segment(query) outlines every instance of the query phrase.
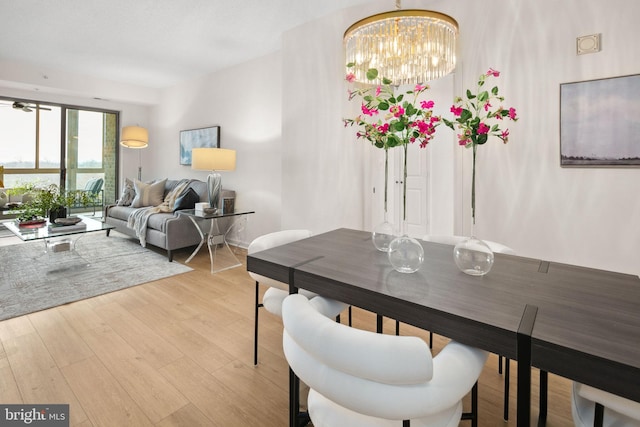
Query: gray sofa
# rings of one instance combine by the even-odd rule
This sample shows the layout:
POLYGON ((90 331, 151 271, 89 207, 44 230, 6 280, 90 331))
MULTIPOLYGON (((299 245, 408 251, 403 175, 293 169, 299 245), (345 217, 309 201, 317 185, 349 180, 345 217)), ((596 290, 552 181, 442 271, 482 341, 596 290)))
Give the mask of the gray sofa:
MULTIPOLYGON (((187 215, 183 215, 179 210, 172 213, 156 213, 151 215, 148 220, 146 234, 146 243, 166 250, 169 261, 173 260, 173 250, 197 245, 201 242, 201 237, 196 227, 187 215)), ((127 226, 129 215, 138 208, 116 204, 106 206, 104 212, 104 221, 108 224, 115 226, 115 230, 132 237, 137 238, 135 231, 127 226)), ((207 182, 196 180, 190 180, 189 186, 199 195, 201 203, 208 201, 207 182)), ((165 184, 164 197, 178 184, 180 180, 167 180, 165 184)), ((222 190, 222 198, 235 198, 235 191, 222 190)))

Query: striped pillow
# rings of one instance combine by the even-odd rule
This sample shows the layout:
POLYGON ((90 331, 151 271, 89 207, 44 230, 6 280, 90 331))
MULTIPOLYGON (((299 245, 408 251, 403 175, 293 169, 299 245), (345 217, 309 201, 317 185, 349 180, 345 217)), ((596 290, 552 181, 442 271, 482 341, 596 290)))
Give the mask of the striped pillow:
POLYGON ((151 206, 158 206, 162 204, 164 200, 164 191, 167 178, 162 180, 149 184, 136 180, 134 182, 134 186, 136 194, 131 206, 135 208, 151 206))

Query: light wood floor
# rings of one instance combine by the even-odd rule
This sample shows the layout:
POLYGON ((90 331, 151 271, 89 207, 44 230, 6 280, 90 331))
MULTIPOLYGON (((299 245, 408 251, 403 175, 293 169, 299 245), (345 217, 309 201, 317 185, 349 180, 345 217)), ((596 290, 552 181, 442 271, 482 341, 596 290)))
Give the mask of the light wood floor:
MULTIPOLYGON (((189 264, 195 271, 90 299, 0 322, 0 403, 69 403, 72 426, 214 426, 227 427, 242 426, 281 427, 288 425, 288 368, 281 349, 281 320, 261 310, 259 364, 254 368, 252 356, 254 284, 243 267, 210 275, 208 253, 204 250, 189 264)), ((515 365, 512 361, 511 419, 506 424, 502 419, 502 376, 497 373, 497 358, 491 355, 480 379, 480 427, 515 425, 515 365)), ((569 381, 550 374, 548 427, 572 426, 569 402, 569 381)), ((375 317, 370 313, 354 308, 354 326, 366 329, 374 329, 375 317)), ((428 336, 423 332, 402 324, 402 333, 428 336)), ((175 262, 184 262, 191 250, 176 252, 175 262)), ((537 400, 537 372, 534 372, 533 398, 537 400)), ((447 341, 436 336, 435 352, 447 341)), ((385 327, 392 334, 394 324, 389 320, 385 327)), ((537 405, 533 405, 532 416, 537 416, 537 405)))

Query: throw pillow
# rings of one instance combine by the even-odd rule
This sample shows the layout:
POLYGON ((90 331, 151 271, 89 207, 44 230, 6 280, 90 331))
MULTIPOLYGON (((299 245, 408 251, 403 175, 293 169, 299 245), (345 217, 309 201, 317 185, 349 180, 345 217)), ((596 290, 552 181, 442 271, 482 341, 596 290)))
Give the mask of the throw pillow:
POLYGON ((173 211, 188 209, 195 209, 195 204, 200 201, 199 195, 193 188, 189 187, 175 200, 174 207, 173 211))
POLYGON ((164 200, 164 194, 165 184, 167 180, 163 178, 163 180, 149 184, 136 180, 134 182, 134 186, 136 194, 131 206, 135 208, 151 206, 158 206, 162 204, 164 200))
POLYGON ((135 197, 135 193, 134 184, 129 178, 126 178, 122 190, 120 199, 115 203, 119 206, 130 206, 133 201, 135 197))

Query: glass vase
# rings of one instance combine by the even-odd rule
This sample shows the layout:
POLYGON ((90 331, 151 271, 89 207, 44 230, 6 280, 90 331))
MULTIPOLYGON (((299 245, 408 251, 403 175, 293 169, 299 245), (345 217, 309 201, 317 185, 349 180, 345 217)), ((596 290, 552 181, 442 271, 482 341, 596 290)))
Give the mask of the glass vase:
POLYGON ((405 141, 404 148, 404 154, 403 181, 403 190, 402 199, 403 213, 402 232, 400 236, 393 239, 389 246, 388 257, 390 262, 395 270, 401 273, 414 273, 419 269, 424 261, 424 249, 418 240, 408 235, 406 204, 407 161, 407 150, 408 146, 405 141))
POLYGON ((457 266, 464 273, 474 276, 482 276, 487 274, 491 269, 494 262, 494 254, 488 244, 474 236, 475 222, 475 190, 476 162, 477 144, 473 144, 472 185, 471 191, 472 193, 471 205, 472 211, 472 236, 458 243, 454 248, 454 259, 457 266))
POLYGON ((457 266, 464 273, 475 276, 482 276, 488 273, 491 269, 494 262, 494 254, 487 243, 473 236, 458 243, 454 248, 454 259, 457 266))
POLYGON ((388 191, 388 148, 385 148, 385 170, 384 193, 384 221, 375 227, 372 232, 372 241, 377 250, 388 253, 390 244, 397 235, 394 225, 388 221, 387 199, 388 191))

